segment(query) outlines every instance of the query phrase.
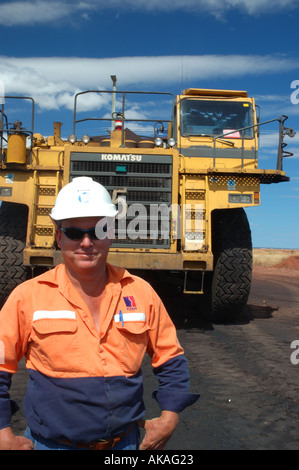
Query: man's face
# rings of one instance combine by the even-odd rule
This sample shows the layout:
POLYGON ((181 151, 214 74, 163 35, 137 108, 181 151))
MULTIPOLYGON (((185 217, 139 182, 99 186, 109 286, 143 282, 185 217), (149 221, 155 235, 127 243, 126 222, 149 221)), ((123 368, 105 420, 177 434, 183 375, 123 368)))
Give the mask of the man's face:
MULTIPOLYGON (((107 237, 103 239, 91 239, 88 234, 84 234, 80 240, 72 240, 60 229, 56 229, 56 237, 58 245, 62 252, 66 266, 71 269, 77 272, 96 271, 106 266, 106 260, 112 240, 107 237)), ((61 228, 65 228, 74 227, 82 229, 87 229, 94 228, 101 218, 97 217, 87 217, 85 218, 75 218, 62 221, 61 228)))

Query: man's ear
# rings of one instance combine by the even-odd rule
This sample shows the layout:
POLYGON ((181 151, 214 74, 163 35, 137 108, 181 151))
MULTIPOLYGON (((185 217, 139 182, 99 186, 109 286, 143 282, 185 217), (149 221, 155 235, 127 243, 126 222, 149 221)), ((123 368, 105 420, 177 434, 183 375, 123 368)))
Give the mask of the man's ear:
POLYGON ((61 232, 56 226, 55 231, 56 241, 59 248, 61 248, 60 241, 61 243, 61 232))
POLYGON ((61 238, 61 231, 59 229, 61 225, 61 222, 57 222, 52 219, 50 215, 50 218, 55 228, 55 235, 57 244, 59 248, 61 248, 60 244, 61 238))

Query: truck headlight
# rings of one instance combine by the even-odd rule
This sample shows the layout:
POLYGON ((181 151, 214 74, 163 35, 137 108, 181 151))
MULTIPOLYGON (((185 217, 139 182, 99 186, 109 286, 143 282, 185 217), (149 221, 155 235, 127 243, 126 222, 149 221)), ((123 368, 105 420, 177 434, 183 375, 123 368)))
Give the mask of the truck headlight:
POLYGON ((0 196, 7 197, 13 196, 12 195, 12 187, 0 187, 0 196))
POLYGON ((90 136, 86 135, 83 135, 81 140, 83 140, 81 141, 85 144, 88 144, 90 141, 90 136))
POLYGON ((171 138, 168 139, 168 143, 169 147, 174 147, 174 146, 176 143, 175 139, 171 137, 171 138))
POLYGON ((252 195, 250 194, 229 194, 229 203, 238 203, 251 204, 252 202, 252 195))
POLYGON ((68 137, 68 141, 73 144, 74 143, 77 141, 77 137, 73 134, 72 134, 68 137))

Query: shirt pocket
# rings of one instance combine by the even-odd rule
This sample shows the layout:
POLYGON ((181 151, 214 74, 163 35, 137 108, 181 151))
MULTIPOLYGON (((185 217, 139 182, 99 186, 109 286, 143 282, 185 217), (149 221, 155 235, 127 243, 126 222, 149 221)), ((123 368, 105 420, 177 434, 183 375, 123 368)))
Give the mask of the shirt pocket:
POLYGON ((148 343, 148 336, 151 329, 150 328, 146 321, 118 321, 114 323, 118 331, 119 343, 119 357, 120 365, 124 373, 129 376, 137 374, 140 369, 141 365, 148 343))
POLYGON ((80 346, 78 338, 78 324, 75 315, 74 311, 74 318, 39 318, 32 323, 31 344, 31 357, 38 361, 49 371, 70 372, 78 372, 82 370, 82 359, 80 353, 80 346))

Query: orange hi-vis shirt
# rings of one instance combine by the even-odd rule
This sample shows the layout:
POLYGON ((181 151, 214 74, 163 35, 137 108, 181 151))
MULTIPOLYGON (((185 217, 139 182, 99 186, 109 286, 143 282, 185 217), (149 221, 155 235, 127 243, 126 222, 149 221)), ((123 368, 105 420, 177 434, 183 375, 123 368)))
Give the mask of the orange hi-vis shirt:
POLYGON ((178 341, 175 329, 160 299, 148 283, 118 267, 107 265, 108 280, 100 306, 100 327, 98 332, 87 306, 68 278, 63 264, 44 274, 23 283, 12 292, 0 313, 0 339, 4 352, 4 360, 0 367, 0 429, 9 425, 11 414, 11 404, 8 392, 12 375, 17 371, 19 361, 24 355, 29 373, 28 387, 24 402, 24 409, 27 422, 32 431, 45 438, 86 441, 113 436, 127 429, 131 423, 144 416, 141 364, 145 353, 150 355, 154 372, 159 379, 159 387, 154 396, 162 409, 180 411, 197 400, 198 394, 189 394, 189 376, 184 352, 178 341))

